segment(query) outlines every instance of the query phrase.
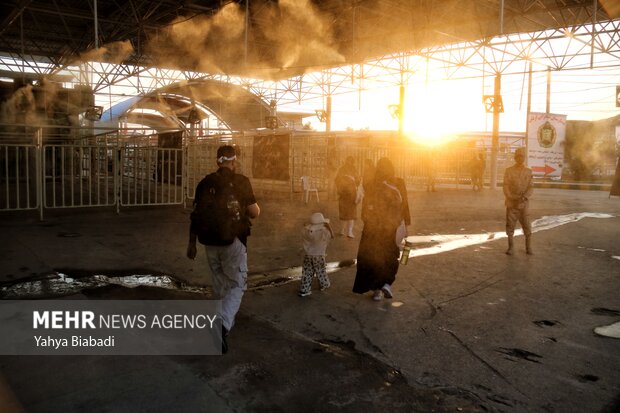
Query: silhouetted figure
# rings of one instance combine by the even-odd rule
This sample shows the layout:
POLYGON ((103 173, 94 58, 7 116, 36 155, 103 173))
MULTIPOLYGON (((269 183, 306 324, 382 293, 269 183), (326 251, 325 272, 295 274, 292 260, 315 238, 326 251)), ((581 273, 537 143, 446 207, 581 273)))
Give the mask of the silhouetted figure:
POLYGON ((505 196, 506 216, 506 233, 508 237, 508 247, 506 254, 513 255, 513 239, 516 222, 519 221, 524 232, 526 243, 526 252, 531 255, 533 252, 531 245, 531 225, 529 217, 529 200, 533 191, 532 170, 524 165, 525 157, 525 152, 524 148, 518 148, 514 153, 515 164, 505 170, 503 185, 503 191, 505 196))
POLYGON ((483 153, 479 153, 476 157, 473 162, 472 169, 472 185, 474 191, 481 191, 483 188, 483 180, 484 172, 486 167, 486 163, 485 158, 483 153))
POLYGON ((374 179, 375 173, 375 167, 374 162, 370 159, 365 159, 364 161, 362 175, 362 184, 365 191, 367 186, 371 184, 374 179))
POLYGON ((357 206, 356 202, 357 192, 357 187, 359 184, 359 177, 355 165, 354 157, 347 157, 343 166, 339 169, 335 180, 339 203, 339 218, 342 222, 342 228, 340 234, 345 235, 350 238, 354 238, 353 228, 356 217, 356 212, 357 206))
POLYGON ((222 303, 218 318, 221 323, 222 352, 226 353, 228 349, 226 338, 233 325, 247 286, 247 238, 250 234, 250 220, 259 217, 260 209, 256 201, 249 178, 235 172, 237 158, 234 146, 224 145, 217 149, 217 171, 208 175, 199 182, 195 191, 194 208, 191 217, 190 233, 186 256, 193 260, 196 256, 196 239, 205 246, 205 251, 212 275, 213 289, 222 303))
POLYGON ((362 294, 372 290, 374 300, 381 300, 384 295, 387 299, 393 296, 391 288, 398 270, 399 247, 396 240, 397 230, 404 219, 406 225, 410 224, 410 216, 405 185, 403 180, 395 177, 394 166, 388 158, 383 158, 378 161, 374 180, 367 189, 362 208, 363 230, 357 256, 357 269, 353 292, 362 294))
POLYGON ((612 184, 609 197, 614 196, 620 196, 620 142, 619 142, 617 147, 618 157, 615 174, 613 183, 612 184))
POLYGON ((332 148, 328 148, 327 163, 326 168, 328 183, 328 192, 327 196, 329 200, 333 199, 337 199, 337 189, 335 183, 335 178, 337 174, 338 169, 337 160, 337 155, 336 150, 332 148))
POLYGON ((425 155, 425 160, 424 165, 425 163, 426 185, 426 192, 436 192, 435 186, 436 178, 436 170, 434 153, 429 151, 425 155))

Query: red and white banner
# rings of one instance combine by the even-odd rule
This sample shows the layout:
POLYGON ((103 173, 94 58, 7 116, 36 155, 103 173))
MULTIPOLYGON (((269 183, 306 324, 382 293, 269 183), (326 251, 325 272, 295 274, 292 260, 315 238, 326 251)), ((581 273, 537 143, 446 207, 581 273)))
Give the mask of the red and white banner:
POLYGON ((543 113, 530 113, 528 119, 528 166, 532 169, 534 176, 554 177, 561 178, 562 168, 564 161, 564 145, 566 126, 566 115, 543 113))

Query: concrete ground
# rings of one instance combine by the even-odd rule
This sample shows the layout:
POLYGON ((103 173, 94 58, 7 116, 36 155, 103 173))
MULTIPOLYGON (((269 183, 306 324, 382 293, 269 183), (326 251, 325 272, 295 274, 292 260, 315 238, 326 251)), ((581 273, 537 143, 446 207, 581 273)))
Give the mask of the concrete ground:
MULTIPOLYGON (((298 282, 288 277, 298 276, 301 259, 300 227, 313 211, 321 211, 337 225, 337 204, 333 201, 302 203, 298 198, 282 200, 259 199, 262 211, 249 242, 250 289, 245 296, 236 325, 229 338, 230 350, 225 356, 157 357, 0 356, 0 411, 54 412, 219 411, 261 411, 564 412, 614 412, 620 410, 620 340, 594 335, 593 328, 620 320, 620 200, 600 191, 536 189, 531 207, 532 219, 578 213, 603 213, 611 217, 586 218, 534 233, 535 256, 526 256, 522 237, 517 238, 516 255, 505 256, 505 239, 414 257, 398 271, 393 299, 376 302, 351 292, 356 267, 346 266, 330 275, 333 288, 304 298, 297 297, 298 282)), ((75 277, 93 275, 168 274, 189 284, 206 285, 210 282, 203 250, 194 262, 185 258, 189 210, 178 207, 123 209, 119 215, 108 209, 46 211, 46 219, 40 223, 35 212, 0 213, 0 280, 6 285, 58 271, 75 277)), ((442 187, 436 193, 410 192, 413 220, 411 235, 459 235, 501 232, 505 226, 501 191, 473 192, 442 187)), ((112 286, 76 294, 87 299, 136 298, 202 298, 187 293, 143 287, 134 289, 112 286)), ((330 245, 328 261, 346 263, 355 258, 359 239, 335 238, 330 245)))

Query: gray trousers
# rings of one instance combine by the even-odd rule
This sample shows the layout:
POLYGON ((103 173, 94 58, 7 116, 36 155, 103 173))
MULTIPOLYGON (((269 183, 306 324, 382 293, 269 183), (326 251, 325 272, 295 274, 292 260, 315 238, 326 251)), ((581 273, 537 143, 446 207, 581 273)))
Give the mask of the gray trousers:
POLYGON ((244 292, 247 288, 247 249, 237 238, 231 245, 225 246, 205 246, 208 262, 212 275, 213 288, 216 295, 221 301, 221 307, 220 314, 224 328, 230 331, 234 324, 236 314, 239 310, 244 292))
POLYGON ((525 236, 529 237, 532 231, 531 228, 531 224, 529 216, 529 209, 527 206, 523 208, 518 208, 506 207, 506 234, 509 236, 513 236, 517 221, 521 224, 522 229, 525 236))

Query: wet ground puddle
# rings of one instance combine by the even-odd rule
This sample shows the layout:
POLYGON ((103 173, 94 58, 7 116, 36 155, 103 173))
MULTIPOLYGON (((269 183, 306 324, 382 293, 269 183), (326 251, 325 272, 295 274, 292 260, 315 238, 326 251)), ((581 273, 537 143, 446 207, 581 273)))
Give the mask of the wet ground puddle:
MULTIPOLYGON (((506 238, 506 233, 503 231, 499 232, 492 232, 477 234, 430 235, 424 236, 408 236, 407 240, 415 244, 424 244, 433 243, 434 245, 422 248, 415 248, 410 252, 409 257, 416 257, 436 254, 470 246, 477 245, 503 238, 506 238)), ((586 212, 555 216, 545 216, 532 222, 532 231, 537 232, 554 228, 563 225, 579 221, 585 218, 612 218, 616 216, 610 214, 586 212)), ((523 235, 522 229, 515 230, 515 236, 523 235)))
MULTIPOLYGON (((211 287, 189 285, 170 275, 136 274, 114 276, 96 275, 73 277, 62 272, 55 272, 43 277, 6 283, 0 287, 0 298, 7 299, 40 298, 73 295, 87 289, 94 289, 114 285, 128 288, 143 287, 150 287, 213 296, 211 287)), ((481 244, 506 237, 505 232, 491 232, 493 233, 414 236, 407 237, 408 241, 418 245, 422 244, 434 244, 428 247, 413 248, 409 254, 410 258, 447 252, 460 248, 481 244)), ((302 267, 291 267, 265 272, 248 274, 248 286, 249 290, 280 285, 301 279, 302 267)), ((532 222, 533 232, 546 230, 570 223, 577 222, 585 218, 613 218, 614 215, 599 213, 590 213, 586 212, 556 216, 546 216, 532 222)), ((355 259, 327 263, 327 273, 333 273, 356 265, 355 259)), ((522 235, 522 230, 517 230, 514 235, 522 235)))

